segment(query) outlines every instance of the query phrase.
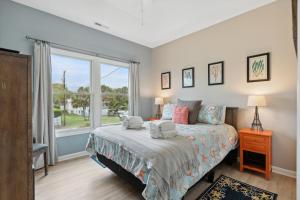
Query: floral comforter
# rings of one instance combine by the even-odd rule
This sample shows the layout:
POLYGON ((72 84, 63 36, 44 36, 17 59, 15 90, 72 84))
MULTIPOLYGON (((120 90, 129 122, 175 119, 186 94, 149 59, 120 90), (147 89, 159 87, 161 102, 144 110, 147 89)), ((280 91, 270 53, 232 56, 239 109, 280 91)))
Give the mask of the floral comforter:
MULTIPOLYGON (((237 132, 232 126, 224 124, 222 125, 211 125, 205 124, 185 125, 177 124, 176 128, 179 135, 189 142, 196 157, 197 163, 184 168, 178 169, 178 173, 176 173, 176 178, 171 179, 172 181, 168 182, 164 181, 163 177, 158 173, 156 171, 148 160, 132 151, 119 142, 114 142, 98 135, 93 133, 90 136, 86 150, 92 154, 99 153, 114 161, 133 174, 143 182, 146 186, 143 192, 143 197, 147 200, 156 200, 165 199, 178 200, 182 198, 190 187, 200 180, 204 175, 224 159, 224 157, 237 145, 237 132)), ((148 130, 140 130, 144 132, 138 134, 149 134, 148 130)))

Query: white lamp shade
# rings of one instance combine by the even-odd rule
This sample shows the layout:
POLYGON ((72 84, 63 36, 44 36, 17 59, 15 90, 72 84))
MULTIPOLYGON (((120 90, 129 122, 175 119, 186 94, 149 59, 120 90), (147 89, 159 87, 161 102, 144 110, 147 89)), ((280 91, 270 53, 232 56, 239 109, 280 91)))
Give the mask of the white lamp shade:
POLYGON ((248 99, 248 104, 246 105, 251 106, 257 106, 261 107, 266 106, 266 101, 265 96, 249 96, 248 99))
POLYGON ((163 98, 159 97, 156 97, 155 100, 155 105, 163 105, 163 98))

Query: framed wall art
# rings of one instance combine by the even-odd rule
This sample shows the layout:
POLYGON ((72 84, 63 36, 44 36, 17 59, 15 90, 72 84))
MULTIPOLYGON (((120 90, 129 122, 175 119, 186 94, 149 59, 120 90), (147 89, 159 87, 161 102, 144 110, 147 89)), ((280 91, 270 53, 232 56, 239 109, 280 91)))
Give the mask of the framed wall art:
POLYGON ((265 54, 261 54, 250 56, 247 57, 247 82, 270 81, 270 53, 263 53, 265 54))
POLYGON ((163 72, 165 73, 161 73, 161 88, 162 90, 167 89, 171 89, 171 72, 163 72))
POLYGON ((185 88, 194 87, 194 67, 189 67, 191 68, 186 68, 182 70, 182 88, 185 88))
POLYGON ((217 62, 208 64, 208 85, 217 85, 224 84, 224 61, 220 61, 222 62, 217 62))

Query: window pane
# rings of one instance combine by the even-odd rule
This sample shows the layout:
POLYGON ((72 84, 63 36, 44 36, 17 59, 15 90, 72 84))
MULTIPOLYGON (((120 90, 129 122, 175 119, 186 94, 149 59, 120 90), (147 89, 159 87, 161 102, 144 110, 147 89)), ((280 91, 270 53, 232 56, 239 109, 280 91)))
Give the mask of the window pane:
POLYGON ((51 55, 52 67, 52 85, 53 91, 54 113, 54 124, 56 129, 81 128, 90 127, 90 65, 90 61, 83 60, 74 58, 57 55, 51 55))
POLYGON ((101 121, 103 125, 120 123, 123 116, 128 115, 128 68, 122 67, 106 64, 101 64, 101 84, 102 106, 101 121))

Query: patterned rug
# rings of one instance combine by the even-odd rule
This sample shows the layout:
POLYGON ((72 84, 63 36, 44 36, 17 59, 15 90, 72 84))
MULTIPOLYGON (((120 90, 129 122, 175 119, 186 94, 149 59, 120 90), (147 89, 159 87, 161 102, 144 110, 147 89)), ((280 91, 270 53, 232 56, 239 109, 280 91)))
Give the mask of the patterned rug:
POLYGON ((252 186, 234 179, 223 175, 221 175, 207 190, 202 193, 198 200, 276 200, 277 198, 277 194, 252 186))

